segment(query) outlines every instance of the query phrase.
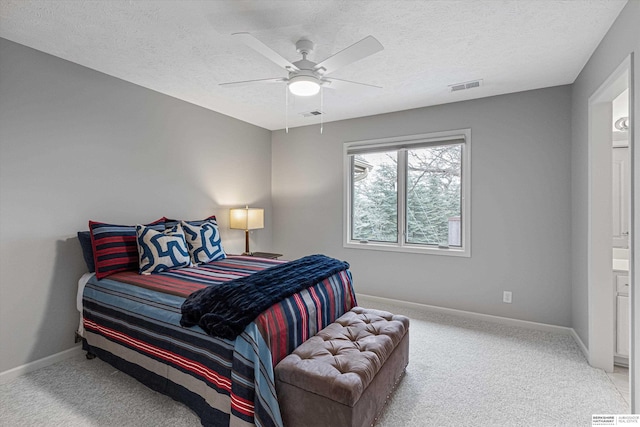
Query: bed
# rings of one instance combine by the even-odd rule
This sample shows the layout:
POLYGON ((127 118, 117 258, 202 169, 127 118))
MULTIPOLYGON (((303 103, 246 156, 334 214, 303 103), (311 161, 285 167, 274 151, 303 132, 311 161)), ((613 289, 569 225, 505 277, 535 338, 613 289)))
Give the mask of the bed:
POLYGON ((233 340, 210 336, 198 326, 184 327, 180 325, 181 307, 187 296, 199 289, 249 275, 283 263, 283 261, 246 256, 229 256, 224 259, 186 268, 181 268, 144 276, 134 271, 123 271, 98 280, 94 274, 85 274, 79 283, 78 307, 82 314, 79 334, 83 337, 83 349, 132 376, 149 387, 187 405, 198 415, 205 426, 283 426, 275 389, 274 366, 302 343, 356 305, 350 272, 345 269, 273 305, 262 313, 233 340))

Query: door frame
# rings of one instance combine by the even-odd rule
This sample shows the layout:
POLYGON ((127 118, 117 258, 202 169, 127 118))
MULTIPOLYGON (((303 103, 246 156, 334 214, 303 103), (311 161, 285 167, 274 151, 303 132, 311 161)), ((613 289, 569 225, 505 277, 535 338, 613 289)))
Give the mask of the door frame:
POLYGON ((614 312, 612 254, 612 203, 611 199, 612 189, 612 114, 611 101, 625 89, 629 88, 629 114, 631 125, 629 137, 631 177, 629 250, 630 254, 630 356, 629 354, 632 412, 636 410, 634 403, 635 388, 635 334, 634 321, 638 306, 633 290, 634 286, 633 274, 635 257, 634 242, 634 161, 633 106, 634 102, 633 83, 633 58, 630 54, 589 98, 588 105, 588 240, 587 261, 588 311, 588 358, 591 365, 609 372, 613 371, 614 357, 614 312))

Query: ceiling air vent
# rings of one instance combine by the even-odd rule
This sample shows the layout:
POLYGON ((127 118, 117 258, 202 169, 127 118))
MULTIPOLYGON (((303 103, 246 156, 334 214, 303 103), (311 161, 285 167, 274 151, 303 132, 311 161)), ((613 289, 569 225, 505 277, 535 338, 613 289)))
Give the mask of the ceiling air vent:
POLYGON ((303 117, 307 117, 318 116, 322 114, 322 112, 318 110, 313 110, 315 111, 312 111, 300 113, 303 117))
POLYGON ((454 84, 448 86, 451 93, 452 92, 453 92, 465 90, 473 88, 480 87, 482 84, 483 79, 479 79, 479 80, 472 81, 454 84))

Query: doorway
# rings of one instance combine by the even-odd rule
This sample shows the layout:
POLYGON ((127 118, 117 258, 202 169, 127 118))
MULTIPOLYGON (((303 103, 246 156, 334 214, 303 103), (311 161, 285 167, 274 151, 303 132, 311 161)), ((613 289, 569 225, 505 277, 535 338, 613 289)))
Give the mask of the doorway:
MULTIPOLYGON (((614 274, 614 256, 613 245, 616 241, 613 237, 614 226, 621 230, 620 217, 631 218, 630 212, 634 203, 630 188, 624 190, 629 192, 628 206, 614 208, 614 134, 615 136, 613 104, 625 91, 631 95, 631 57, 627 57, 623 62, 589 99, 588 180, 588 289, 589 363, 608 372, 613 372, 615 357, 626 334, 627 339, 631 339, 630 327, 634 309, 628 305, 629 298, 620 298, 618 279, 614 274), (626 301, 631 314, 627 315, 623 331, 618 334, 620 324, 618 316, 625 307, 621 301, 626 301), (616 222, 614 225, 614 212, 617 208, 623 210, 616 212, 616 222)), ((633 252, 631 236, 626 235, 627 251, 633 252)), ((632 370, 632 357, 629 357, 629 365, 632 370)), ((633 229, 629 223, 625 230, 633 229)), ((626 117, 631 117, 628 107, 626 117)), ((622 236, 617 236, 619 245, 622 236)), ((630 136, 627 144, 632 145, 630 136)), ((633 167, 629 161, 629 169, 633 167)))

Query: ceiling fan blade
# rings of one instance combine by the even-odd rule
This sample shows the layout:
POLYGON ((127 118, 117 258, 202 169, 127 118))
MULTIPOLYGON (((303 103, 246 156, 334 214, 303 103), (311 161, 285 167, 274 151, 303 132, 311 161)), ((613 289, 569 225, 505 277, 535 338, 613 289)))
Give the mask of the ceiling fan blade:
POLYGON ((313 69, 322 74, 328 74, 339 68, 364 58, 380 51, 384 49, 381 43, 373 36, 368 36, 363 39, 337 53, 317 64, 313 69))
POLYGON ((363 83, 346 80, 342 79, 332 78, 327 78, 322 80, 329 84, 326 86, 322 86, 330 89, 344 87, 348 87, 353 85, 363 86, 378 89, 384 89, 380 86, 363 83))
POLYGON ((276 52, 257 39, 247 32, 240 32, 238 33, 233 33, 232 35, 243 42, 244 44, 253 49, 275 63, 288 71, 297 71, 300 69, 276 52))
POLYGON ((269 83, 283 83, 288 80, 285 78, 270 78, 266 79, 262 79, 242 81, 231 82, 223 83, 219 84, 219 86, 225 86, 229 87, 234 86, 238 86, 254 84, 269 83))

